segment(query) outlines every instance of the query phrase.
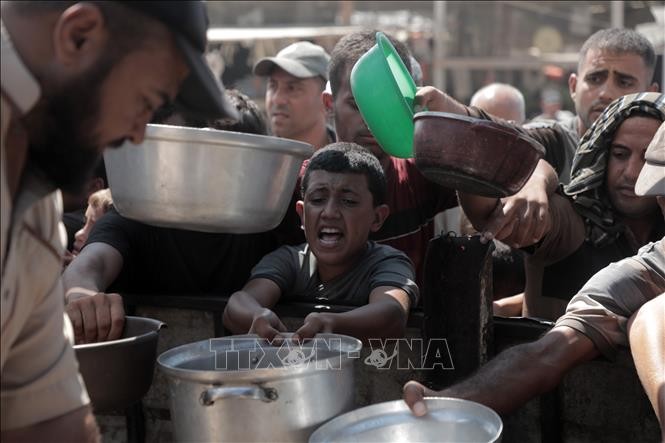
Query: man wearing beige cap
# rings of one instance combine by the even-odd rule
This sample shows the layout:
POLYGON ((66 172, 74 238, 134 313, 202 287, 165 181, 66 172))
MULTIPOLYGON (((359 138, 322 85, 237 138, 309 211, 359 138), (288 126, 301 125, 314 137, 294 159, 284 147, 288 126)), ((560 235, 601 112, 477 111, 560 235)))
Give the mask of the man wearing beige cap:
POLYGON ((306 41, 301 41, 292 44, 283 49, 274 57, 269 57, 259 60, 254 67, 255 75, 268 77, 265 104, 272 132, 276 136, 309 143, 316 149, 335 141, 334 133, 326 125, 326 112, 322 98, 322 93, 326 85, 328 64, 330 57, 322 47, 306 41))

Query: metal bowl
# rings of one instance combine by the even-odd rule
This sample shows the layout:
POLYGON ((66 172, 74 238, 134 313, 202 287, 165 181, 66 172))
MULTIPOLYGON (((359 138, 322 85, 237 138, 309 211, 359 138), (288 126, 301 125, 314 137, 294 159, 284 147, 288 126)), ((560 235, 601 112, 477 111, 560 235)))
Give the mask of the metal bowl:
POLYGON ((414 116, 415 131, 414 138, 415 165, 428 179, 456 190, 489 197, 504 197, 515 194, 523 187, 544 154, 544 148, 534 140, 510 127, 486 120, 442 112, 421 112, 414 116))
POLYGON ((109 182, 115 206, 122 216, 152 225, 208 232, 250 233, 267 231, 277 226, 287 211, 302 162, 314 152, 309 144, 281 138, 216 130, 160 125, 148 125, 144 142, 140 146, 127 142, 120 149, 106 149, 104 156, 109 182))
POLYGON ((159 330, 166 324, 155 319, 127 316, 122 337, 117 340, 73 346, 80 366, 79 370, 84 380, 95 413, 120 411, 141 400, 151 386, 154 370, 159 330))
POLYGON ((375 404, 346 413, 330 421, 317 429, 309 439, 309 443, 340 442, 434 442, 479 443, 500 442, 503 426, 500 417, 492 409, 477 403, 461 399, 432 397, 425 399, 429 413, 421 418, 413 415, 403 400, 399 400, 375 404))

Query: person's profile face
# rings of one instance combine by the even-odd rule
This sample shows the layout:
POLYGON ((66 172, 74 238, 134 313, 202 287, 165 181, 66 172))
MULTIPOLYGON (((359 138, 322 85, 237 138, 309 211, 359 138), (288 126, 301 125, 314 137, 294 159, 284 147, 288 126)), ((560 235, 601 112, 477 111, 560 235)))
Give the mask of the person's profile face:
POLYGON ((597 49, 590 49, 586 54, 577 74, 571 77, 570 85, 571 95, 575 104, 576 112, 587 130, 608 105, 614 100, 624 95, 639 92, 654 90, 655 85, 650 84, 649 71, 641 56, 631 53, 614 53, 597 49))
POLYGON ((645 162, 644 157, 649 144, 661 123, 659 119, 641 116, 635 116, 627 119, 620 125, 616 132, 609 148, 606 176, 606 184, 609 198, 612 205, 620 215, 631 218, 641 218, 647 216, 656 210, 656 198, 647 196, 637 196, 634 190, 636 181, 645 162))
POLYGON ((188 74, 188 69, 173 42, 164 41, 158 44, 136 50, 114 61, 102 53, 95 65, 77 76, 44 91, 44 97, 39 105, 45 109, 45 120, 40 133, 31 139, 30 160, 44 172, 56 186, 70 192, 80 192, 105 147, 119 147, 126 139, 136 143, 142 142, 146 126, 155 110, 167 100, 172 100, 176 95, 180 84, 188 74))
POLYGON ((353 64, 347 64, 343 72, 338 89, 333 97, 333 102, 335 126, 338 141, 343 142, 352 142, 364 147, 369 150, 380 160, 388 156, 378 143, 367 126, 358 108, 352 93, 350 85, 350 74, 353 64))
POLYGON ((305 191, 303 201, 298 202, 297 209, 302 221, 307 241, 317 260, 320 270, 327 275, 343 273, 354 265, 355 261, 365 250, 369 234, 379 229, 385 216, 381 212, 382 205, 374 206, 373 197, 368 188, 367 178, 364 174, 350 173, 333 173, 315 169, 309 175, 308 186, 305 191))

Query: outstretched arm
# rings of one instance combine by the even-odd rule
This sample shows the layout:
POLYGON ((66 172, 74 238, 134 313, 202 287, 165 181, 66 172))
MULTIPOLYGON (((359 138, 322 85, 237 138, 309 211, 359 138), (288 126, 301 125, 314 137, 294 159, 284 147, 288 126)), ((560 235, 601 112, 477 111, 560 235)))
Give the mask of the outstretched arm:
POLYGON ((408 295, 404 290, 389 286, 376 287, 371 293, 368 304, 344 313, 311 313, 305 319, 304 325, 294 334, 294 340, 302 340, 310 338, 320 332, 336 333, 353 336, 367 343, 369 338, 396 338, 404 336, 410 303, 408 295))
POLYGON ((663 441, 665 441, 665 293, 661 295, 643 305, 630 319, 628 325, 628 332, 631 351, 640 380, 654 409, 660 423, 663 441))
POLYGON ((89 343, 120 338, 123 330, 125 314, 122 299, 119 294, 106 294, 106 290, 118 276, 123 266, 123 257, 115 248, 105 243, 98 242, 87 245, 73 262, 67 268, 62 275, 65 291, 65 297, 67 302, 66 311, 72 323, 74 330, 76 343, 89 343))
POLYGON ((232 295, 223 313, 223 322, 225 327, 235 334, 255 333, 264 338, 271 340, 279 336, 279 332, 285 332, 286 328, 276 315, 271 309, 278 301, 281 296, 281 290, 278 285, 271 280, 264 278, 257 278, 249 281, 243 288, 232 295))
POLYGON ((431 391, 415 381, 408 382, 404 388, 404 399, 415 415, 425 415, 426 407, 422 399, 426 396, 440 396, 461 398, 481 403, 500 413, 507 413, 519 407, 535 396, 553 389, 570 369, 597 356, 598 352, 589 338, 571 328, 560 326, 551 330, 538 340, 534 342, 516 346, 503 352, 468 379, 441 391, 431 391))
POLYGON ((489 241, 494 238, 502 241, 513 247, 524 247, 537 242, 550 230, 549 198, 555 191, 558 184, 558 178, 553 168, 545 161, 541 159, 538 163, 532 175, 522 189, 515 195, 501 199, 484 197, 461 192, 458 193, 461 206, 476 230, 482 233, 482 241, 489 241))

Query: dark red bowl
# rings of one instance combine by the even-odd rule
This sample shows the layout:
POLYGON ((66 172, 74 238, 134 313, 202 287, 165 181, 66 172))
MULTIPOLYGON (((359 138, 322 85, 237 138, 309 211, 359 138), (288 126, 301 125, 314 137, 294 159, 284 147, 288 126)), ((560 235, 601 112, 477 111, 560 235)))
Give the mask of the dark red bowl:
POLYGON ((544 154, 543 147, 533 139, 520 133, 513 128, 490 121, 455 114, 436 112, 421 112, 414 115, 414 150, 416 167, 430 180, 459 191, 489 197, 503 197, 515 194, 523 187, 544 154))

